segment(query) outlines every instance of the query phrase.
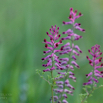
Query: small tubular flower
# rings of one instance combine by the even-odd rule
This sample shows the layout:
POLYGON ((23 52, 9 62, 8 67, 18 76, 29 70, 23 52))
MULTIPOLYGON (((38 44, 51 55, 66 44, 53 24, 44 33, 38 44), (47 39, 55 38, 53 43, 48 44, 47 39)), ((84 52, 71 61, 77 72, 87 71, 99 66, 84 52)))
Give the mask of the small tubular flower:
POLYGON ((98 80, 99 78, 103 78, 103 74, 102 71, 97 70, 102 67, 103 67, 103 63, 101 63, 102 61, 102 57, 100 57, 102 53, 101 51, 100 53, 100 45, 96 45, 98 44, 94 45, 91 49, 91 51, 89 50, 87 51, 91 54, 89 55, 92 55, 92 59, 90 59, 87 55, 86 58, 88 59, 89 63, 93 68, 92 72, 91 72, 88 74, 86 74, 86 77, 90 77, 91 78, 87 81, 89 82, 83 83, 83 85, 88 85, 92 84, 93 86, 93 82, 98 83, 99 81, 98 80), (98 58, 99 56, 99 60, 98 58))

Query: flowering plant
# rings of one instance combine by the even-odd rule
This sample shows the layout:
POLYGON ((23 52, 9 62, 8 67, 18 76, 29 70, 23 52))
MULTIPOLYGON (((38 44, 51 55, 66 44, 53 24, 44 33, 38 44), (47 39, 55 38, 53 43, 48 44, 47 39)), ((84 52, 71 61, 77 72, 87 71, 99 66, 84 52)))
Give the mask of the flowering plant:
POLYGON ((93 67, 92 71, 88 74, 86 74, 86 77, 89 78, 88 82, 82 84, 86 87, 82 89, 84 89, 86 93, 82 94, 80 94, 81 98, 81 103, 87 102, 86 99, 90 96, 92 96, 93 91, 96 89, 103 87, 102 85, 98 86, 97 85, 98 81, 99 83, 98 79, 100 78, 103 78, 103 71, 99 71, 98 69, 102 67, 103 67, 103 63, 101 63, 102 61, 102 57, 99 56, 103 55, 102 54, 102 52, 100 50, 100 45, 93 45, 95 46, 91 47, 91 51, 89 50, 87 51, 91 54, 89 55, 92 55, 92 59, 91 59, 87 56, 85 57, 89 60, 89 64, 93 67), (98 57, 100 57, 99 60, 98 57))
MULTIPOLYGON (((85 29, 81 28, 81 23, 75 23, 76 19, 84 15, 79 12, 78 16, 77 14, 77 10, 76 9, 73 13, 73 8, 70 8, 70 13, 69 17, 68 17, 70 21, 68 22, 63 21, 63 25, 72 25, 72 28, 61 33, 64 35, 68 34, 67 35, 66 37, 61 37, 61 34, 59 34, 59 27, 55 26, 51 26, 50 30, 50 34, 49 32, 46 32, 50 39, 50 41, 49 42, 46 38, 45 40, 44 38, 45 48, 49 50, 45 51, 43 51, 44 55, 47 55, 46 57, 45 57, 40 60, 44 61, 48 61, 46 62, 48 63, 41 65, 46 68, 44 69, 42 73, 40 70, 37 70, 37 73, 47 82, 48 82, 51 87, 51 103, 70 103, 67 101, 68 95, 68 94, 73 95, 73 92, 75 89, 70 82, 70 79, 76 82, 76 77, 73 75, 75 75, 73 72, 74 68, 80 68, 80 66, 76 63, 77 57, 75 56, 80 56, 80 53, 82 53, 82 51, 79 47, 79 46, 74 44, 74 41, 78 40, 83 37, 75 33, 75 30, 79 30, 80 31, 85 32, 85 29), (48 78, 46 79, 42 74, 46 73, 45 72, 50 75, 47 75, 48 78), (65 44, 62 43, 64 42, 62 41, 67 40, 67 43, 65 44), (66 57, 62 58, 62 54, 64 57, 66 54, 66 57), (61 48, 59 44, 63 44, 61 46, 61 48), (48 55, 46 54, 50 54, 48 55)), ((102 63, 98 66, 102 59, 102 57, 98 58, 100 59, 96 59, 100 56, 101 56, 102 52, 100 52, 100 46, 98 45, 96 45, 91 48, 91 52, 90 50, 88 50, 89 52, 93 57, 93 59, 91 59, 87 56, 88 61, 89 59, 89 63, 93 68, 92 72, 86 75, 87 79, 89 76, 90 78, 87 83, 83 83, 83 86, 85 86, 85 88, 82 88, 87 92, 84 94, 80 94, 81 99, 81 103, 87 102, 86 101, 86 100, 95 89, 94 88, 96 87, 96 83, 98 83, 98 79, 101 78, 103 78, 103 71, 98 71, 99 68, 103 67, 103 63, 102 63), (88 88, 92 88, 89 93, 88 88), (87 85, 92 85, 90 86, 87 85)), ((103 87, 101 86, 100 86, 98 87, 103 87)))

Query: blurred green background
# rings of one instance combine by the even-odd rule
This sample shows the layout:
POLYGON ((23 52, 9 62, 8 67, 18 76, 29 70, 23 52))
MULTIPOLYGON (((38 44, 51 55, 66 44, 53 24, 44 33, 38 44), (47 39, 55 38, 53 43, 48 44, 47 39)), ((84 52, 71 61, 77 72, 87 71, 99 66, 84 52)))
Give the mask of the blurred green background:
MULTIPOLYGON (((62 26, 62 21, 68 21, 69 12, 69 8, 72 7, 83 13, 83 16, 76 21, 82 23, 81 27, 86 29, 86 32, 84 33, 77 31, 76 33, 83 36, 83 39, 79 39, 81 40, 75 42, 75 44, 79 45, 83 52, 80 57, 79 56, 77 62, 80 66, 80 69, 75 69, 75 73, 77 78, 77 82, 72 84, 76 89, 74 93, 74 96, 69 96, 68 100, 69 102, 70 103, 80 103, 79 93, 83 92, 82 87, 82 83, 87 81, 85 74, 89 73, 91 70, 91 66, 89 66, 88 62, 86 59, 86 55, 89 55, 88 51, 93 45, 97 44, 101 45, 101 51, 103 51, 103 0, 0 0, 0 103, 50 103, 49 99, 51 95, 51 93, 49 85, 36 74, 35 70, 38 69, 43 70, 41 58, 45 56, 43 56, 43 51, 46 50, 43 43, 42 43, 44 38, 49 39, 46 34, 46 33, 52 25, 56 25, 60 27, 60 33, 67 30, 70 26, 62 26)), ((88 103, 103 103, 103 88, 99 89, 94 92, 94 96, 88 99, 88 103)), ((100 80, 99 84, 103 84, 103 79, 100 79, 100 80)))

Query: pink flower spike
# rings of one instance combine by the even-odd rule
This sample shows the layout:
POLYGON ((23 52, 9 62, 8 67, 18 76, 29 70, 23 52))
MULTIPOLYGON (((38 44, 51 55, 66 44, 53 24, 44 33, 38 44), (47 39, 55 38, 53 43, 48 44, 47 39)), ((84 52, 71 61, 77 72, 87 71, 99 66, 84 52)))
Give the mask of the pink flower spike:
POLYGON ((47 60, 47 64, 44 64, 41 66, 46 67, 50 66, 50 69, 46 68, 48 69, 43 70, 43 72, 45 72, 55 70, 55 66, 58 66, 60 70, 60 68, 61 68, 59 64, 61 63, 55 53, 59 52, 62 50, 60 49, 61 50, 56 50, 56 49, 60 43, 61 44, 62 44, 62 40, 59 40, 59 42, 54 42, 60 38, 61 34, 58 35, 59 31, 59 27, 58 26, 56 30, 56 24, 55 26, 51 26, 50 31, 51 34, 50 34, 47 32, 46 31, 47 34, 50 38, 50 42, 49 42, 45 39, 44 38, 45 48, 50 50, 46 51, 43 51, 44 54, 51 53, 51 55, 49 55, 41 59, 41 60, 45 61, 43 60, 47 60), (54 63, 54 66, 51 64, 54 63), (51 47, 48 46, 49 44, 50 46, 51 47))
MULTIPOLYGON (((93 66, 93 69, 92 72, 90 72, 89 74, 86 74, 87 77, 90 77, 90 78, 87 83, 84 83, 84 85, 90 85, 90 84, 93 84, 92 80, 95 81, 96 83, 98 83, 98 80, 99 78, 103 78, 103 75, 101 74, 101 71, 98 70, 96 70, 100 68, 103 67, 103 63, 100 64, 100 65, 98 65, 99 63, 102 62, 102 57, 99 58, 98 60, 97 57, 99 57, 101 55, 97 56, 99 54, 100 51, 100 49, 99 50, 100 46, 96 44, 96 45, 94 45, 93 47, 91 47, 91 51, 90 50, 88 50, 89 52, 92 55, 92 59, 89 58, 88 56, 86 56, 89 61, 89 63, 91 66, 93 66), (97 79, 94 78, 97 77, 97 79), (93 73, 94 73, 94 76, 93 73), (93 51, 91 52, 91 51, 93 51)), ((94 84, 93 86, 95 86, 94 84)), ((102 54, 102 53, 101 54, 102 54)))
MULTIPOLYGON (((70 91, 71 89, 74 90, 75 88, 73 86, 69 85, 69 84, 68 80, 71 79, 75 82, 76 82, 76 77, 74 77, 74 73, 71 72, 71 70, 74 70, 74 67, 79 68, 79 65, 75 62, 76 58, 75 54, 76 55, 79 56, 80 54, 78 53, 82 53, 82 52, 79 47, 74 45, 74 41, 77 40, 78 40, 83 37, 74 33, 74 29, 78 29, 83 32, 85 31, 84 29, 80 28, 81 24, 79 23, 75 23, 75 19, 77 16, 76 17, 77 11, 76 9, 73 13, 73 8, 70 8, 70 12, 69 17, 68 17, 70 21, 67 22, 63 21, 63 25, 67 25, 71 24, 72 25, 72 29, 69 29, 61 33, 63 34, 67 35, 66 36, 60 39, 62 40, 65 41, 63 40, 69 41, 68 40, 72 41, 70 42, 71 43, 67 42, 67 44, 63 45, 60 49, 61 50, 59 54, 61 54, 58 56, 65 55, 63 54, 69 55, 69 59, 65 58, 58 58, 57 60, 57 58, 54 60, 58 62, 56 63, 55 64, 57 68, 56 69, 58 74, 60 74, 60 76, 55 78, 57 79, 56 80, 62 79, 66 80, 64 81, 64 85, 62 86, 60 86, 62 88, 61 91, 63 90, 64 92, 62 94, 59 94, 60 99, 57 101, 59 103, 59 102, 61 99, 62 95, 66 100, 67 96, 66 97, 64 93, 65 92, 72 95, 73 93, 73 91, 70 91), (70 89, 70 90, 68 90, 66 88, 67 84, 68 85, 70 89), (61 71, 62 70, 64 71, 61 71)), ((59 89, 59 90, 54 90, 59 92, 56 93, 62 93, 60 92, 60 88, 59 89)), ((54 50, 58 45, 56 45, 56 42, 54 46, 55 46, 54 50)), ((79 14, 79 17, 82 16, 80 12, 79 14)), ((58 85, 60 84, 57 84, 57 87, 59 87, 59 86, 58 85)), ((62 103, 66 103, 68 102, 64 102, 62 103)), ((57 40, 57 36, 56 39, 54 40, 57 40)), ((60 102, 61 103, 63 101, 61 101, 60 102)), ((59 52, 58 50, 57 52, 59 52)))

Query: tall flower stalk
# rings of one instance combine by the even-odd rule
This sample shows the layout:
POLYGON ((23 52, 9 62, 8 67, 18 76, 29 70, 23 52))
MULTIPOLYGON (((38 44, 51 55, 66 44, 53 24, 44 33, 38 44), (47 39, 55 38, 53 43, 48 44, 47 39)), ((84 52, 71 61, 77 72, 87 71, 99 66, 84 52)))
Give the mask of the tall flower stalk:
POLYGON ((91 95, 94 90, 101 87, 102 86, 97 87, 97 83, 100 82, 98 80, 99 78, 103 78, 103 71, 99 71, 98 69, 102 67, 103 67, 103 63, 101 63, 102 61, 102 57, 99 57, 103 54, 102 53, 100 50, 100 45, 93 45, 95 46, 91 47, 91 51, 89 50, 87 51, 91 54, 89 55, 92 55, 92 59, 90 59, 87 55, 86 58, 88 59, 89 63, 92 67, 93 68, 91 72, 88 74, 86 74, 86 77, 89 78, 88 82, 82 84, 85 85, 83 86, 90 85, 89 89, 90 87, 90 89, 89 91, 87 87, 89 86, 87 86, 85 90, 86 90, 86 94, 88 95, 84 95, 86 96, 82 99, 81 103, 84 103, 89 96, 91 95))
POLYGON ((60 61, 59 62, 59 57, 55 54, 61 51, 61 49, 58 49, 57 51, 57 49, 60 43, 61 44, 62 44, 62 40, 59 40, 59 42, 55 42, 60 38, 61 34, 59 34, 59 28, 58 26, 56 30, 56 24, 54 27, 53 25, 50 29, 50 34, 47 32, 46 31, 47 34, 50 38, 50 42, 49 42, 45 39, 44 38, 45 48, 49 50, 45 51, 43 51, 44 55, 50 53, 52 53, 44 58, 42 58, 43 62, 45 60, 47 60, 47 64, 45 64, 41 65, 47 69, 42 70, 44 71, 42 72, 50 72, 51 74, 51 88, 52 100, 51 98, 52 103, 54 103, 54 93, 53 95, 54 82, 53 77, 54 79, 53 72, 55 69, 55 65, 59 65, 60 61))
POLYGON ((67 34, 67 37, 61 38, 61 40, 69 40, 71 41, 71 45, 68 41, 64 46, 61 47, 62 49, 60 53, 59 52, 60 56, 66 54, 69 56, 66 58, 62 58, 58 59, 62 62, 59 63, 59 66, 63 69, 60 69, 57 65, 57 70, 58 74, 60 74, 59 78, 54 78, 57 80, 56 83, 58 87, 59 88, 54 89, 55 93, 58 94, 59 94, 57 98, 57 102, 60 103, 68 103, 66 99, 68 98, 67 94, 71 94, 71 95, 73 94, 73 90, 75 89, 70 83, 69 79, 73 79, 71 80, 76 81, 76 77, 74 77, 74 73, 73 73, 69 70, 74 70, 73 67, 74 69, 73 65, 74 66, 77 68, 79 68, 79 66, 76 62, 77 59, 76 56, 79 56, 82 52, 79 47, 78 45, 74 45, 74 41, 78 40, 83 37, 75 33, 74 32, 75 29, 79 30, 83 32, 85 32, 85 29, 82 29, 80 26, 82 25, 79 23, 75 23, 75 20, 82 16, 82 15, 80 12, 79 15, 76 16, 77 12, 77 11, 76 9, 73 13, 73 8, 70 8, 70 13, 69 20, 71 21, 67 22, 63 21, 63 25, 70 25, 68 24, 72 25, 72 29, 68 29, 68 30, 62 33, 63 34, 67 34))

